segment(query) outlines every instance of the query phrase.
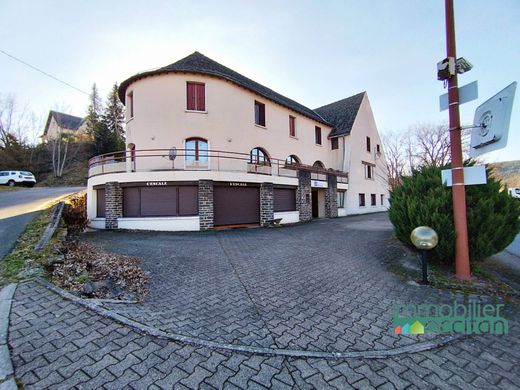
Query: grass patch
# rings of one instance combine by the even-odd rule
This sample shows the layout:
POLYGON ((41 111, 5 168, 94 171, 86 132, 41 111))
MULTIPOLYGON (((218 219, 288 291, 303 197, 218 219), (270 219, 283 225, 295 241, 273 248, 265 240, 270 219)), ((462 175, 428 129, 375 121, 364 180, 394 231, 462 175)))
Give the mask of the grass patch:
POLYGON ((20 190, 24 188, 28 188, 29 187, 13 186, 13 187, 5 185, 0 185, 0 192, 11 192, 20 190))
POLYGON ((56 242, 57 238, 53 237, 46 248, 39 253, 33 250, 50 220, 53 208, 52 206, 39 213, 27 226, 24 232, 18 239, 16 246, 12 252, 4 257, 0 264, 0 287, 9 283, 19 281, 25 277, 18 275, 23 271, 27 269, 42 266, 46 258, 52 255, 53 249, 53 241, 56 242))

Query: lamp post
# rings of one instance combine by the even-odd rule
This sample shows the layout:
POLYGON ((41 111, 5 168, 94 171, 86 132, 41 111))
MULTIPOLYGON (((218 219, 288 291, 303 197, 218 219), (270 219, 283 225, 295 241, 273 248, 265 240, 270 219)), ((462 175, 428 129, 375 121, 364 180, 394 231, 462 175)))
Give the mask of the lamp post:
POLYGON ((423 284, 429 284, 427 273, 427 251, 433 249, 437 245, 438 241, 438 236, 436 232, 431 228, 426 226, 419 226, 412 231, 410 238, 415 247, 420 251, 422 260, 422 280, 418 283, 423 284))

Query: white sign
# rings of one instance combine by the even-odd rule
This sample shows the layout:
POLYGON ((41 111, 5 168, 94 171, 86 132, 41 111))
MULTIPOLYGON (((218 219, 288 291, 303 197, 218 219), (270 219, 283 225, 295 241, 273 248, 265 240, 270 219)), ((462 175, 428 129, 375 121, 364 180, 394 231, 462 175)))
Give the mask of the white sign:
MULTIPOLYGON (((463 104, 478 98, 478 81, 473 82, 459 88, 459 104, 463 104)), ((448 109, 449 105, 448 92, 439 97, 440 111, 444 111, 444 110, 448 109)))
POLYGON ((311 187, 318 188, 328 188, 328 183, 324 181, 314 180, 312 180, 311 183, 311 187))
POLYGON ((508 86, 491 98, 477 108, 475 113, 470 145, 470 156, 474 157, 499 149, 504 148, 507 144, 510 120, 515 92, 517 83, 514 82, 508 86))
MULTIPOLYGON (((485 184, 487 183, 487 179, 485 166, 480 166, 465 167, 463 170, 464 174, 464 185, 472 185, 485 184)), ((450 187, 452 186, 452 169, 442 170, 442 181, 443 185, 450 187)))

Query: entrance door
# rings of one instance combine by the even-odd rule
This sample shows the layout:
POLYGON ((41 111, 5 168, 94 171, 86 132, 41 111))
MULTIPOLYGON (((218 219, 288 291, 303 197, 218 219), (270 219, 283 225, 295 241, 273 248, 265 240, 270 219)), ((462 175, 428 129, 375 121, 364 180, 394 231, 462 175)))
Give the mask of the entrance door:
POLYGON ((260 208, 259 187, 238 187, 214 186, 214 226, 230 225, 255 224, 260 224, 260 208))
POLYGON ((318 218, 319 214, 318 201, 318 190, 312 190, 312 217, 314 218, 318 218))

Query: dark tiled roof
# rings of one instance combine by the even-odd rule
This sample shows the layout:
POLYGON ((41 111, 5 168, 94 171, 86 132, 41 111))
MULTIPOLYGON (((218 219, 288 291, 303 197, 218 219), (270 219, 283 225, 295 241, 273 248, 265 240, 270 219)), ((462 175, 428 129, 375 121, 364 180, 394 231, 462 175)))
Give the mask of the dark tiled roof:
POLYGON ((272 90, 220 64, 198 52, 194 53, 172 64, 159 69, 138 74, 133 76, 121 83, 119 90, 120 101, 124 102, 126 90, 131 83, 144 77, 173 72, 182 72, 197 73, 215 76, 230 81, 255 93, 321 123, 331 125, 314 111, 288 98, 283 96, 272 90))
POLYGON ((58 125, 62 128, 72 130, 78 130, 84 121, 84 118, 74 116, 51 110, 48 117, 44 131, 44 135, 46 135, 52 118, 54 117, 58 125))
POLYGON ((356 117, 361 103, 366 92, 363 92, 350 97, 321 107, 314 110, 327 121, 332 124, 334 128, 329 135, 329 137, 335 137, 345 135, 349 135, 356 117))
POLYGON ((54 111, 49 112, 53 115, 57 123, 60 127, 72 130, 76 130, 80 127, 83 122, 83 118, 78 117, 54 111))

